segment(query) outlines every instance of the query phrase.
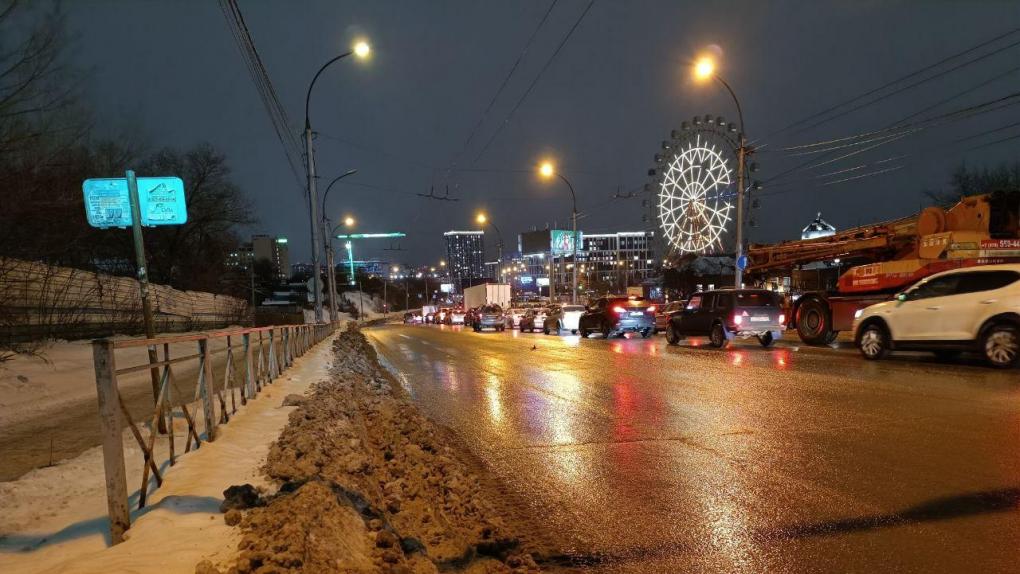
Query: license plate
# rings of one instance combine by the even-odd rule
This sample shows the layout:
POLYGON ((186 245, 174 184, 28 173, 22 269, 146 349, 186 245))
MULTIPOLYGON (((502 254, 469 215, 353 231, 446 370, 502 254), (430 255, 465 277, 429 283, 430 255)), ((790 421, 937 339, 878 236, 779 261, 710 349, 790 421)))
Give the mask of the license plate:
POLYGON ((632 312, 631 311, 630 316, 637 317, 643 316, 645 314, 642 312, 632 312))
POLYGON ((750 321, 753 322, 766 322, 770 321, 770 318, 766 316, 758 316, 754 317, 751 317, 750 321))

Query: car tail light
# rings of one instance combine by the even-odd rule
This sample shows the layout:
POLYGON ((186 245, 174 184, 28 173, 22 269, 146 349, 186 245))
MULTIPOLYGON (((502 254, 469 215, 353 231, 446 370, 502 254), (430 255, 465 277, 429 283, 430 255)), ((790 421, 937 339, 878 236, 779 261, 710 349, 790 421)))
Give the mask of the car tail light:
POLYGON ((612 310, 617 313, 620 314, 624 314, 626 311, 626 309, 620 306, 614 306, 612 310))
POLYGON ((743 320, 743 318, 748 316, 748 312, 744 311, 739 314, 734 313, 733 319, 733 323, 736 325, 741 325, 743 320))
POLYGON ((778 318, 778 322, 780 325, 784 325, 785 323, 785 314, 783 314, 781 313, 778 318))
POLYGON ((650 313, 655 313, 657 308, 653 304, 653 306, 648 307, 647 312, 650 313))

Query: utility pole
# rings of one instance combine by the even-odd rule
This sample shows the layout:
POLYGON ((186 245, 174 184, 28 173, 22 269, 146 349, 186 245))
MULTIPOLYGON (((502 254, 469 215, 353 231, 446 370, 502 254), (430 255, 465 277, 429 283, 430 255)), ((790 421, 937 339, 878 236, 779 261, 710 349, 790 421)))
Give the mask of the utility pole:
POLYGON ((330 227, 330 221, 323 212, 323 236, 326 248, 327 280, 327 288, 329 292, 329 296, 330 322, 335 321, 337 314, 337 307, 335 299, 336 293, 335 271, 334 264, 334 257, 330 227))
MULTIPOLYGON (((742 282, 743 271, 741 264, 744 249, 743 236, 744 219, 745 187, 744 175, 746 150, 746 138, 741 125, 741 132, 739 136, 737 179, 737 184, 738 194, 736 202, 736 232, 735 287, 738 289, 742 288, 743 280, 742 282)), ((744 123, 741 116, 741 124, 744 123)))
MULTIPOLYGON (((573 249, 572 260, 572 291, 571 300, 572 304, 576 304, 577 290, 577 273, 578 269, 577 250, 578 237, 577 234, 577 219, 576 200, 575 200, 572 212, 572 245, 573 249)), ((572 194, 573 196, 573 191, 571 187, 572 194)))
MULTIPOLYGON (((143 326, 146 338, 151 339, 155 338, 152 307, 150 296, 147 267, 142 228, 140 201, 135 173, 132 169, 125 172, 128 189, 132 220, 133 241, 136 259, 137 277, 139 284, 143 315, 143 326)), ((158 403, 160 390, 158 367, 153 367, 150 371, 151 384, 152 388, 154 403, 158 403)), ((155 347, 150 344, 147 348, 150 365, 157 363, 158 359, 155 347)), ((160 433, 166 433, 166 425, 163 416, 159 416, 158 429, 160 433)))
POLYGON ((320 262, 319 255, 320 245, 319 241, 318 200, 316 185, 315 168, 312 145, 312 131, 306 113, 306 120, 304 133, 305 137, 306 168, 311 225, 312 262, 313 272, 313 296, 315 319, 317 323, 323 322, 322 299, 320 280, 320 262))

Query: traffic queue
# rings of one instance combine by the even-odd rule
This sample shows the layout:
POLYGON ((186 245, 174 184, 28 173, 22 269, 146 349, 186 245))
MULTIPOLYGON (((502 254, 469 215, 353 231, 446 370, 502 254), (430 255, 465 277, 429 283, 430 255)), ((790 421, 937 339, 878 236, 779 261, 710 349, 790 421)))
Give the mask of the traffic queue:
MULTIPOLYGON (((639 296, 604 296, 589 301, 587 305, 553 303, 503 307, 491 303, 468 309, 449 307, 405 315, 405 323, 463 325, 477 332, 516 330, 554 335, 621 337, 631 333, 644 339, 661 332, 670 346, 692 337, 707 338, 710 347, 723 348, 736 339, 753 340, 766 349, 782 338, 787 329, 795 328, 796 317, 790 317, 788 304, 781 295, 765 289, 730 289, 698 291, 684 300, 665 303, 654 302, 639 296)), ((886 300, 857 311, 853 326, 853 343, 866 360, 879 360, 896 351, 921 351, 933 353, 938 359, 949 360, 967 352, 980 355, 988 365, 999 368, 1015 367, 1020 361, 1020 264, 1003 264, 949 270, 926 277, 886 300)))

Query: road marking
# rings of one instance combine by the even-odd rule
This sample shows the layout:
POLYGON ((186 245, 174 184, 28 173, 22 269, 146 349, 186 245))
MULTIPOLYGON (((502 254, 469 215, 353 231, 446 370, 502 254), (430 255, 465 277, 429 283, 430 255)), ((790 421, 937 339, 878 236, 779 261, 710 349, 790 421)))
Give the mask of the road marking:
POLYGON ((408 335, 400 333, 399 336, 406 339, 410 339, 413 338, 408 335))

